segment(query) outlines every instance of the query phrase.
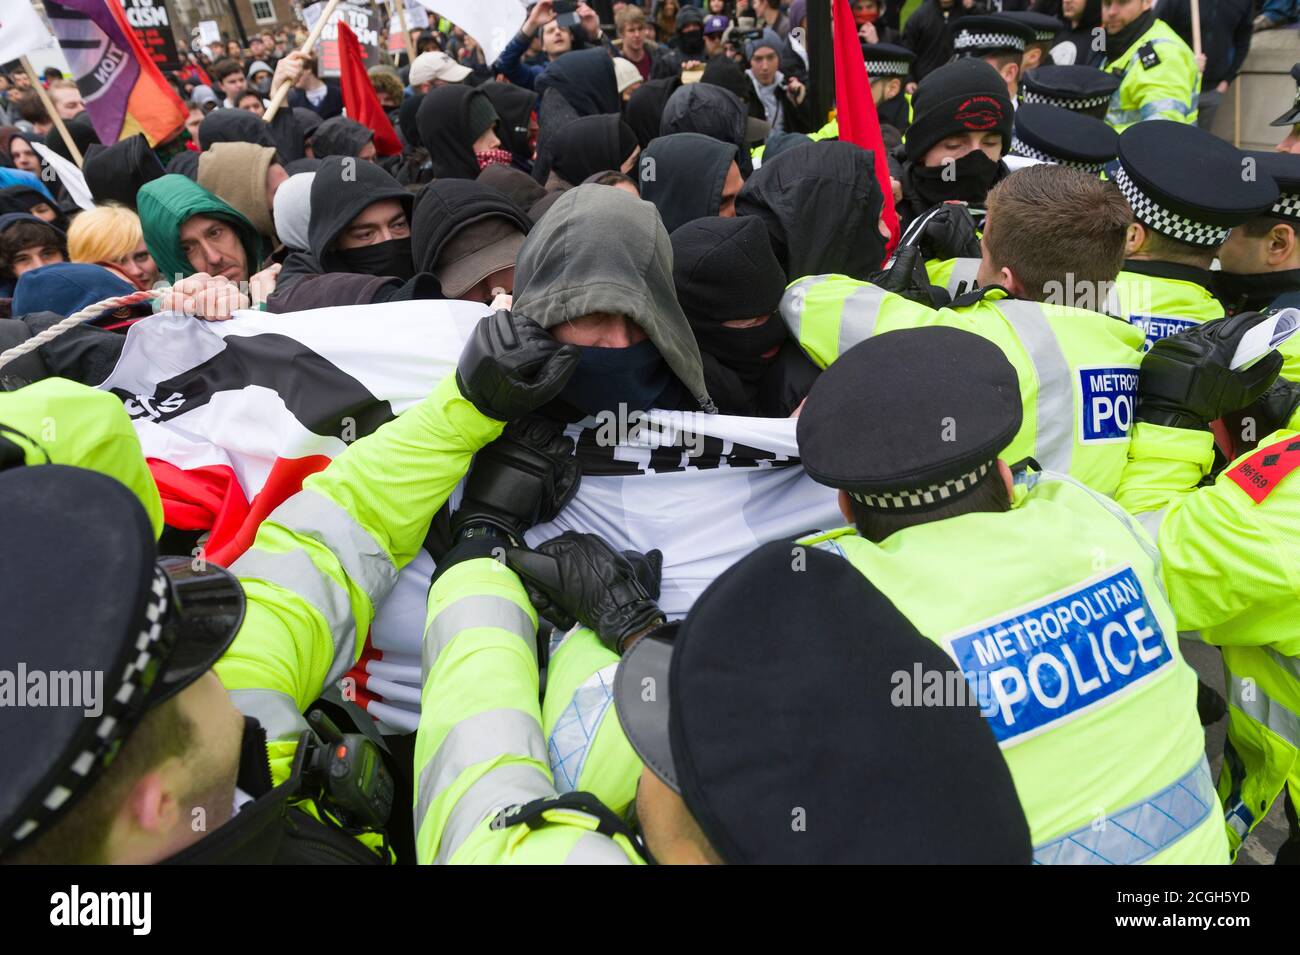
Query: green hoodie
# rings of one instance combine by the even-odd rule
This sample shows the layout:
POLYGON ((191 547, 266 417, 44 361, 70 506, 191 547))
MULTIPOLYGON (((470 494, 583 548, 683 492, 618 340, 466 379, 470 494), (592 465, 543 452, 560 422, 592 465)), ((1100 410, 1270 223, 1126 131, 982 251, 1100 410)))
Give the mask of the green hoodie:
POLYGON ((261 241, 256 229, 245 217, 218 197, 183 175, 169 174, 149 182, 138 191, 137 206, 146 245, 164 279, 171 281, 176 275, 187 276, 196 273, 181 247, 179 232, 184 222, 198 214, 229 222, 239 234, 247 257, 249 276, 257 272, 262 258, 261 241))

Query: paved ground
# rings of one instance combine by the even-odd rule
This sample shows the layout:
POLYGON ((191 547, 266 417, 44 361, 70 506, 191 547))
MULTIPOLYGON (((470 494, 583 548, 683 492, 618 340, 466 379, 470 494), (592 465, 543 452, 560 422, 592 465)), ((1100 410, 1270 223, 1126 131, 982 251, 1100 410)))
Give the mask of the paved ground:
MULTIPOLYGON (((1286 837, 1287 824, 1280 796, 1265 820, 1258 825, 1247 840, 1238 856, 1238 864, 1253 865, 1271 865, 1279 847, 1286 837)), ((1181 641, 1181 648, 1186 659, 1197 671, 1203 681, 1223 695, 1224 681, 1221 657, 1217 648, 1190 641, 1181 641)), ((1206 728, 1207 754, 1216 780, 1222 759, 1222 752, 1227 723, 1226 717, 1206 728)))

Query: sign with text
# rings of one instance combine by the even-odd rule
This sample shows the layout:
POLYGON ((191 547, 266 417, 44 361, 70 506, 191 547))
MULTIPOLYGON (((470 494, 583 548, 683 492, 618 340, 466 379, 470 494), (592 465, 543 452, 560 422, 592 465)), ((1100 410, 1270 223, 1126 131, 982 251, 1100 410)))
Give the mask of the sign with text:
MULTIPOLYGON (((324 28, 315 50, 319 63, 318 76, 339 77, 340 65, 338 46, 337 22, 342 18, 357 37, 365 56, 365 65, 367 69, 381 64, 379 37, 381 23, 379 15, 372 9, 345 3, 339 5, 324 28)), ((323 10, 324 4, 319 2, 303 9, 302 16, 308 30, 313 29, 323 10)))
POLYGON ((120 0, 131 28, 156 65, 163 71, 179 69, 179 59, 169 11, 165 0, 120 0))

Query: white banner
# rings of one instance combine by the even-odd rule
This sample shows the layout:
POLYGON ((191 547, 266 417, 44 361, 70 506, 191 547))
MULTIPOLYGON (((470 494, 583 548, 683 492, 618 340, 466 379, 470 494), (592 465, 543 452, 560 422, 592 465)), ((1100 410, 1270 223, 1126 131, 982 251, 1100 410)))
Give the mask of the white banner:
POLYGON ((492 64, 521 27, 527 14, 527 4, 522 0, 420 0, 423 6, 438 16, 444 17, 476 40, 483 50, 486 62, 492 64))
MULTIPOLYGON (((26 0, 0 0, 0 63, 5 63, 25 56, 37 49, 52 45, 53 37, 32 5, 26 0)), ((39 82, 40 76, 33 76, 31 81, 39 82)))

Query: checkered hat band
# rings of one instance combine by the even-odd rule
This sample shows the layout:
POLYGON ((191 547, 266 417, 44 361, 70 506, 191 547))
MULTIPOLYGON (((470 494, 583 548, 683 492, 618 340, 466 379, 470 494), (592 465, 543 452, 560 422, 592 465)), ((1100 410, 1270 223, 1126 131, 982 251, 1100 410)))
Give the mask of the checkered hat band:
POLYGON ((1090 163, 1073 160, 1069 160, 1054 156, 1027 144, 1022 140, 1013 136, 1010 152, 1019 156, 1037 160, 1044 163, 1049 163, 1082 170, 1100 175, 1105 163, 1090 163))
POLYGON ((1224 242, 1230 232, 1229 228, 1199 223, 1166 209, 1144 194, 1132 181, 1121 164, 1116 169, 1114 181, 1128 202, 1136 218, 1160 234, 1192 245, 1216 247, 1224 242))
POLYGON ((1026 103, 1039 103, 1076 111, 1086 110, 1100 106, 1109 102, 1110 97, 1106 95, 1100 95, 1086 99, 1054 97, 1024 89, 1021 93, 1021 102, 1026 103))
MULTIPOLYGON (((78 756, 67 764, 46 795, 37 802, 29 803, 28 812, 9 821, 14 827, 0 838, 0 851, 28 839, 55 819, 64 805, 76 792, 85 788, 91 771, 103 762, 105 756, 121 738, 123 725, 120 719, 136 708, 151 688, 158 671, 150 666, 159 650, 159 642, 168 610, 170 589, 166 573, 161 567, 156 567, 144 621, 135 641, 114 695, 101 701, 101 712, 92 742, 78 756)), ((106 674, 105 685, 110 685, 106 674)))
POLYGON ((910 65, 907 61, 898 60, 896 61, 865 61, 865 68, 872 78, 888 76, 906 76, 909 71, 910 65))
POLYGON ((881 494, 850 492, 850 496, 867 507, 885 510, 896 510, 919 509, 941 504, 961 496, 975 487, 997 462, 990 461, 963 475, 919 489, 881 494))
POLYGON ((1009 34, 987 33, 978 33, 965 31, 957 34, 954 40, 954 50, 961 51, 971 49, 985 48, 990 49, 1012 49, 1023 52, 1025 48, 1025 42, 1021 37, 1009 34))
POLYGON ((1292 219, 1300 219, 1300 193, 1282 193, 1278 202, 1274 204, 1271 211, 1276 215, 1292 219))

